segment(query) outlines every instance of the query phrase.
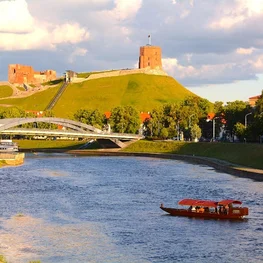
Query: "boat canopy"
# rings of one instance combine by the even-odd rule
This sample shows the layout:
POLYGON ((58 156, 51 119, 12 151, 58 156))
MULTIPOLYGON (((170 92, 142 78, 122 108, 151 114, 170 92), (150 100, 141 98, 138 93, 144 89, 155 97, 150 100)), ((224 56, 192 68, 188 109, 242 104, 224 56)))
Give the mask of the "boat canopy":
POLYGON ((242 202, 238 200, 234 200, 228 199, 230 200, 220 200, 222 201, 218 202, 218 205, 222 205, 225 206, 231 204, 237 204, 241 205, 242 203, 242 202))
POLYGON ((218 203, 214 201, 208 200, 189 199, 184 199, 178 202, 179 205, 194 206, 211 207, 217 207, 217 205, 218 203))

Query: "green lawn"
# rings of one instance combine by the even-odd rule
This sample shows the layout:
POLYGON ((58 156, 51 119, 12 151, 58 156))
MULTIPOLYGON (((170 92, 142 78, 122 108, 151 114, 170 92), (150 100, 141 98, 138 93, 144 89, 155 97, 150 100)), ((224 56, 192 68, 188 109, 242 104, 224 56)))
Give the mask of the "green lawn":
POLYGON ((82 141, 78 141, 58 140, 14 140, 18 145, 20 149, 66 149, 77 149, 86 142, 82 141))
MULTIPOLYGON (((59 100, 53 109, 56 117, 72 118, 75 112, 80 108, 97 109, 104 113, 105 111, 109 111, 118 106, 132 105, 140 111, 150 111, 155 108, 166 103, 172 103, 180 101, 186 98, 186 97, 194 94, 185 88, 172 77, 141 74, 133 74, 122 76, 101 78, 82 82, 80 83, 69 84, 59 100)), ((13 105, 25 110, 44 110, 56 94, 61 86, 61 79, 48 83, 53 85, 53 87, 25 98, 5 99, 1 100, 1 104, 13 105)), ((90 74, 88 73, 80 73, 83 74, 90 74)))
POLYGON ((186 96, 195 95, 186 89, 174 79, 170 77, 140 74, 133 74, 135 75, 130 75, 115 77, 102 78, 69 85, 56 105, 53 110, 56 116, 64 117, 68 117, 79 109, 82 108, 97 109, 103 112, 111 110, 115 107, 123 105, 131 105, 135 107, 140 111, 149 111, 156 107, 165 103, 172 103, 184 99, 186 96))
MULTIPOLYGON (((9 86, 5 85, 1 85, 0 88, 0 98, 4 98, 7 97, 12 96, 13 92, 13 89, 9 86)), ((1 100, 0 102, 1 104, 1 100)))
POLYGON ((205 157, 214 158, 230 162, 231 163, 237 164, 260 169, 263 169, 263 144, 225 143, 192 143, 186 142, 164 141, 152 141, 142 140, 132 144, 123 150, 124 151, 132 152, 167 153, 186 155, 192 155, 205 157))
POLYGON ((54 87, 53 87, 41 92, 37 93, 34 94, 28 97, 23 98, 7 99, 1 100, 0 103, 3 104, 13 105, 25 110, 36 110, 40 111, 45 109, 48 105, 51 100, 55 95, 60 87, 59 85, 54 87))

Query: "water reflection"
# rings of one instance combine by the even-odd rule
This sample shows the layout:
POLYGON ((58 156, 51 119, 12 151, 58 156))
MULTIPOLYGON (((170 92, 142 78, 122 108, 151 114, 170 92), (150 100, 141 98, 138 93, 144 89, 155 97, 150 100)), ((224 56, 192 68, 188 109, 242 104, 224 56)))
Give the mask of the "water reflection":
POLYGON ((1 208, 0 227, 0 254, 4 254, 11 262, 22 263, 32 260, 40 260, 45 263, 66 262, 167 262, 262 262, 263 228, 263 183, 216 172, 209 167, 190 164, 181 161, 146 158, 120 157, 90 157, 70 158, 64 155, 46 155, 28 157, 24 166, 7 168, 0 170, 0 182, 2 194, 0 201, 1 208), (250 209, 249 219, 243 222, 172 217, 165 214, 158 208, 162 201, 168 206, 175 206, 178 200, 183 198, 220 199, 234 198, 242 200, 250 209))

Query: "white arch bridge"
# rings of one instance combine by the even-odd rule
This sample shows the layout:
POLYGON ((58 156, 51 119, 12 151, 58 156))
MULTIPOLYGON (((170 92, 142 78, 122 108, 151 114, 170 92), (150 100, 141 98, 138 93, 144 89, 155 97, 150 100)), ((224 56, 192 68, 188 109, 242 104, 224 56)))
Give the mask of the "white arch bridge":
POLYGON ((138 140, 143 138, 143 136, 138 134, 116 133, 110 133, 106 131, 103 131, 90 125, 75 121, 67 119, 50 117, 40 117, 36 118, 12 118, 0 119, 0 134, 7 135, 25 135, 59 137, 65 137, 92 138, 124 140, 138 140), (64 129, 51 129, 25 128, 21 128, 21 125, 30 123, 48 123, 50 128, 52 124, 60 125, 64 127, 64 129))

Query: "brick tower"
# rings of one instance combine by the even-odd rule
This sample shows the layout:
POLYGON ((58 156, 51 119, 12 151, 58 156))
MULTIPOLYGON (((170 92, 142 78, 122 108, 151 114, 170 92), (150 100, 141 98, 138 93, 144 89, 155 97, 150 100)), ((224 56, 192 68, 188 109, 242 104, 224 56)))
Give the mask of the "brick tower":
POLYGON ((139 67, 139 69, 143 68, 158 69, 162 69, 162 59, 161 48, 157 46, 152 46, 151 43, 151 39, 150 35, 148 36, 149 42, 146 46, 144 46, 140 47, 139 67))

